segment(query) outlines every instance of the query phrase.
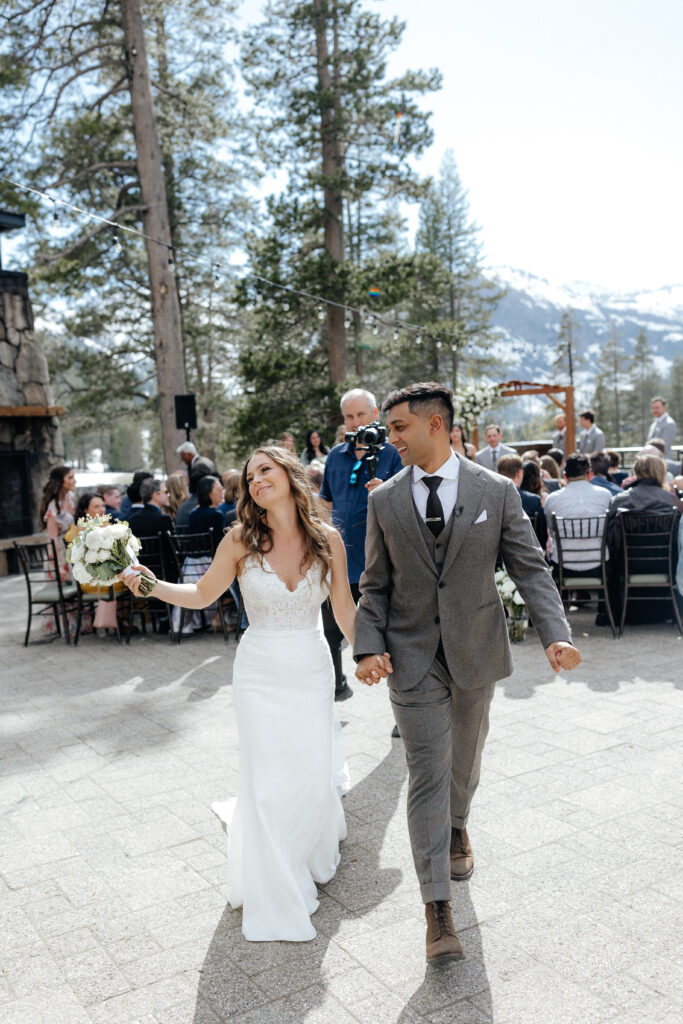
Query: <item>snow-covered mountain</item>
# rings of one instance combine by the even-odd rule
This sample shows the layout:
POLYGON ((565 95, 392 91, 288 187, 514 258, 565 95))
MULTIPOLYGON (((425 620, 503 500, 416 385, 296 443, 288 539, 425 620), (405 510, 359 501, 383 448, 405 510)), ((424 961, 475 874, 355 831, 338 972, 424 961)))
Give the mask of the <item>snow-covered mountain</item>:
POLYGON ((683 284, 649 290, 615 293, 593 285, 582 283, 558 286, 532 274, 506 267, 495 267, 488 272, 508 290, 497 309, 494 323, 501 337, 497 351, 513 378, 550 382, 553 375, 550 370, 558 345, 557 335, 562 312, 570 306, 576 323, 575 342, 580 354, 588 357, 585 368, 579 372, 577 381, 586 401, 592 388, 592 368, 614 324, 625 361, 631 356, 638 331, 644 328, 659 371, 665 374, 675 355, 683 352, 683 284))

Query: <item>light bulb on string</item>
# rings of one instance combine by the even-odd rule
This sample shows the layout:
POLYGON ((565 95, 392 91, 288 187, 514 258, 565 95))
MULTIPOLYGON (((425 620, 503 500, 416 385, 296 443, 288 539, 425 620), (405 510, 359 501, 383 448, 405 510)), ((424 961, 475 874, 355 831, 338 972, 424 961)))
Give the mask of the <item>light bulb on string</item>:
POLYGON ((290 309, 290 304, 289 302, 286 298, 283 304, 283 310, 287 313, 290 309))
POLYGON ((167 264, 169 272, 174 273, 176 268, 175 259, 175 252, 173 247, 169 245, 168 250, 168 262, 167 264))
POLYGON ((320 303, 317 310, 318 320, 321 321, 325 319, 325 312, 323 307, 320 303))
POLYGON ((372 331, 373 335, 377 336, 379 333, 379 324, 377 320, 373 321, 372 331))
POLYGON ((351 317, 348 311, 349 310, 345 310, 345 316, 344 325, 347 330, 351 327, 351 317))
POLYGON ((416 343, 417 345, 421 345, 422 343, 422 335, 418 333, 416 337, 416 343))
POLYGON ((114 251, 118 254, 123 253, 123 246, 117 229, 115 228, 113 231, 113 245, 114 251))
POLYGON ((442 343, 440 339, 438 337, 436 340, 436 345, 437 349, 440 349, 442 347, 442 343))
POLYGON ((398 341, 400 336, 398 329, 395 329, 393 333, 393 339, 394 341, 398 341))

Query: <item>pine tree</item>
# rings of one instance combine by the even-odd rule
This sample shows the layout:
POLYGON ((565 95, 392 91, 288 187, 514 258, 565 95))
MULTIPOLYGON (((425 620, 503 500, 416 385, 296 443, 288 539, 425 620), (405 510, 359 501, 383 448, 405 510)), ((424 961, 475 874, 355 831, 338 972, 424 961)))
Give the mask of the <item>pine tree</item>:
MULTIPOLYGON (((144 34, 138 16, 138 0, 75 0, 67 5, 54 0, 10 1, 0 64, 0 102, 9 113, 0 121, 0 141, 12 162, 4 161, 2 170, 122 225, 116 236, 110 227, 70 214, 62 215, 61 238, 48 237, 45 210, 22 198, 22 205, 32 216, 27 258, 34 260, 33 290, 47 311, 58 295, 63 327, 57 376, 70 358, 74 374, 62 374, 68 407, 71 376, 86 390, 71 394, 85 407, 92 382, 91 414, 123 413, 142 400, 150 411, 161 404, 167 463, 178 439, 173 416, 173 394, 191 387, 199 392, 200 408, 215 405, 213 393, 232 369, 230 351, 222 363, 213 350, 233 319, 232 309, 217 287, 212 267, 172 257, 180 249, 219 261, 243 235, 246 204, 241 182, 245 161, 224 54, 232 5, 226 0, 152 0, 144 5, 144 34), (101 405, 102 389, 93 379, 88 343, 108 353, 111 363, 101 371, 111 384, 101 405), (140 239, 125 232, 126 226, 142 228, 168 245, 143 247, 140 239), (144 397, 131 397, 130 372, 144 397), (180 336, 181 323, 187 344, 183 354, 180 336), (167 222, 153 220, 161 207, 167 222), (167 42, 182 36, 182 49, 167 42), (142 114, 139 99, 147 88, 142 114), (203 403, 202 388, 212 399, 203 403)), ((16 205, 17 194, 4 187, 0 199, 16 205)))
POLYGON ((614 323, 611 321, 609 338, 602 347, 597 366, 596 385, 592 400, 592 405, 596 415, 597 422, 608 438, 618 447, 624 443, 624 413, 626 378, 626 360, 621 348, 619 336, 614 323))
POLYGON ((397 19, 385 20, 363 8, 359 0, 312 0, 303 4, 281 0, 267 4, 264 22, 246 31, 243 50, 243 72, 256 104, 261 156, 267 168, 288 173, 287 203, 306 215, 300 222, 300 239, 307 252, 311 278, 322 286, 317 293, 335 301, 323 311, 324 332, 320 332, 327 354, 329 378, 335 386, 343 383, 347 374, 345 306, 351 289, 350 251, 354 253, 356 265, 362 262, 370 208, 378 209, 396 198, 418 198, 421 182, 404 158, 421 153, 432 141, 428 115, 418 107, 417 98, 441 85, 439 72, 408 72, 392 81, 386 78, 386 58, 399 44, 405 26, 397 19))
POLYGON ((582 361, 579 350, 579 325, 571 308, 567 308, 562 313, 557 333, 558 343, 557 351, 551 367, 556 383, 567 383, 574 386, 576 372, 582 361))
POLYGON ((668 412, 674 419, 678 426, 679 438, 683 429, 683 356, 676 354, 670 371, 668 393, 670 396, 668 403, 668 412))
POLYGON ((644 444, 651 419, 651 398, 661 390, 661 378, 656 369, 652 351, 647 340, 646 331, 641 327, 636 338, 633 352, 628 364, 628 379, 630 387, 627 403, 627 417, 634 444, 644 444))
POLYGON ((416 239, 417 253, 428 253, 438 258, 444 268, 443 287, 430 295, 430 307, 416 310, 416 320, 437 337, 431 344, 434 376, 445 373, 454 389, 458 386, 461 365, 465 367, 471 377, 477 375, 496 364, 485 351, 495 336, 490 324, 496 307, 504 293, 484 277, 478 227, 470 218, 469 203, 459 175, 453 152, 448 150, 443 160, 438 181, 432 185, 421 204, 419 228, 416 239))

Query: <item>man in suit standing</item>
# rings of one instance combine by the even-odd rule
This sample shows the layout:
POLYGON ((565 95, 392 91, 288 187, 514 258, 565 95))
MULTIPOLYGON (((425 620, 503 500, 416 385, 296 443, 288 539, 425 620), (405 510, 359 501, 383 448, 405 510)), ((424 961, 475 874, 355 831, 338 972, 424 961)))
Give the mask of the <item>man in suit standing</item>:
POLYGON ((579 422, 581 429, 578 445, 578 451, 579 453, 588 455, 592 453, 604 450, 605 444, 605 437, 604 432, 595 425, 595 415, 592 410, 587 409, 579 413, 579 422))
POLYGON ((209 459, 199 455, 195 446, 192 442, 185 441, 175 450, 187 467, 189 482, 189 490, 191 495, 195 495, 197 490, 197 486, 200 479, 205 476, 214 476, 219 478, 219 475, 213 462, 209 459))
POLYGON ((556 415, 555 420, 556 429, 552 437, 552 447, 561 451, 566 457, 566 417, 561 413, 556 415))
POLYGON ((664 454, 665 459, 674 459, 672 448, 676 434, 676 421, 667 413, 667 402, 660 395, 651 400, 651 410, 654 418, 649 428, 647 436, 648 441, 654 438, 658 438, 664 441, 666 446, 664 454))
POLYGON ((514 449, 502 443, 502 430, 500 426, 496 424, 490 424, 485 429, 485 438, 487 442, 487 446, 479 451, 475 456, 475 460, 479 465, 496 472, 498 459, 505 454, 516 454, 514 449))
POLYGON ((512 481, 455 455, 448 444, 453 415, 452 392, 438 383, 422 383, 393 392, 383 402, 390 439, 406 468, 370 495, 365 566, 355 626, 354 652, 359 680, 371 684, 388 675, 392 708, 405 745, 409 773, 408 822, 412 849, 427 920, 427 960, 432 963, 460 959, 464 955, 452 921, 450 906, 451 880, 467 880, 473 871, 474 859, 466 828, 470 805, 479 780, 481 756, 488 729, 489 708, 496 682, 513 672, 504 610, 493 579, 498 550, 527 604, 553 670, 570 669, 581 660, 572 644, 561 602, 512 481))

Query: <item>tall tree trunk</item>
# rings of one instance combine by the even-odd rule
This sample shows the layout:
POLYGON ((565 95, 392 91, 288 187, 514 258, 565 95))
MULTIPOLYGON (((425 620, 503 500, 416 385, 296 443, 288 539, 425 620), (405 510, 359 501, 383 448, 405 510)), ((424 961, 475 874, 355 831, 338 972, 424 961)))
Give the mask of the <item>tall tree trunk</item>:
POLYGON ((180 309, 174 272, 169 268, 169 257, 172 253, 172 238, 170 228, 165 180, 150 84, 148 62, 139 0, 121 0, 125 46, 127 53, 128 74, 133 116, 138 172, 144 209, 142 217, 145 234, 165 244, 146 241, 149 280, 151 289, 162 445, 166 468, 169 472, 179 461, 174 449, 184 438, 184 432, 175 428, 174 394, 185 394, 185 382, 180 309))
MULTIPOLYGON (((334 64, 330 72, 327 33, 327 4, 320 0, 314 0, 317 66, 321 105, 322 168, 324 180, 324 227, 325 247, 333 262, 340 267, 345 257, 345 248, 343 210, 343 198, 340 181, 344 160, 338 133, 336 104, 339 96, 336 80, 338 43, 336 27, 336 7, 334 17, 334 64)), ((327 306, 327 341, 331 382, 337 384, 342 383, 346 377, 346 355, 345 312, 342 307, 327 306)), ((343 306, 345 298, 343 288, 337 285, 332 290, 332 298, 343 306)))

